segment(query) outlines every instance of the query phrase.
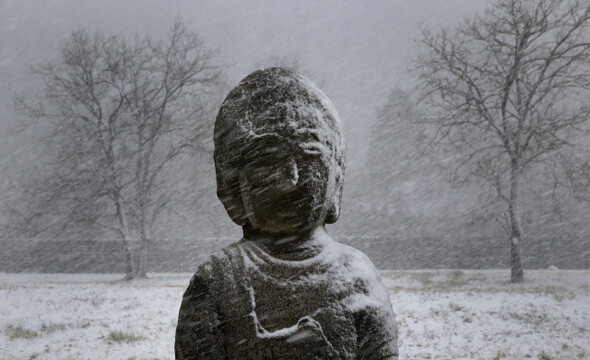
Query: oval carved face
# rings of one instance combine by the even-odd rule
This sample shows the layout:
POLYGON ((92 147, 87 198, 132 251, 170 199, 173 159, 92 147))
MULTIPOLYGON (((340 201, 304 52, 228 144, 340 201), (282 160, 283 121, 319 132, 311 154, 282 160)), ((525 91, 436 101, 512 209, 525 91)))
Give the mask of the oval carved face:
POLYGON ((270 68, 256 71, 246 77, 229 93, 220 109, 216 120, 214 133, 217 194, 232 220, 250 234, 250 230, 271 235, 297 234, 327 223, 334 223, 339 217, 346 146, 341 134, 339 116, 327 96, 311 82, 293 69, 279 68, 270 68))
POLYGON ((247 212, 247 216, 252 226, 260 232, 275 235, 291 235, 311 230, 324 223, 327 211, 329 194, 335 188, 329 184, 334 183, 333 158, 323 144, 313 141, 293 141, 277 136, 266 136, 252 140, 243 153, 245 163, 241 170, 239 179, 242 201, 247 212))

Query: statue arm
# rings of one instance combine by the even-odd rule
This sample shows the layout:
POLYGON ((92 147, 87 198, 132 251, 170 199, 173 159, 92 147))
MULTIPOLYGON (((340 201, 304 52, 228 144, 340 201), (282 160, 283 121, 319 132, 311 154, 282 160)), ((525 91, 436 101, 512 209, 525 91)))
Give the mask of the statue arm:
POLYGON ((358 358, 364 360, 377 360, 398 359, 397 334, 397 330, 394 316, 391 308, 391 304, 384 304, 380 307, 372 306, 368 306, 357 312, 355 318, 357 333, 357 340, 358 358))
POLYGON ((175 359, 180 360, 213 359, 226 359, 223 344, 219 343, 222 338, 220 331, 219 321, 214 300, 210 292, 209 283, 205 277, 197 272, 191 281, 184 295, 179 314, 178 323, 176 330, 175 341, 175 359))

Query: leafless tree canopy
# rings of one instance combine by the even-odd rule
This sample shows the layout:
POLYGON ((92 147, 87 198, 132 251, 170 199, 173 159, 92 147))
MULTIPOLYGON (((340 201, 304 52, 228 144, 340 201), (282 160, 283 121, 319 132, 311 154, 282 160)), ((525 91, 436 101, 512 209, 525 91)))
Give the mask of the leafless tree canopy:
MULTIPOLYGON (((47 138, 50 149, 55 149, 56 171, 53 175, 52 185, 46 189, 48 208, 60 203, 70 210, 69 220, 61 225, 80 224, 80 217, 117 234, 127 244, 128 277, 145 276, 146 249, 152 226, 160 214, 172 203, 179 200, 167 187, 162 174, 175 159, 207 148, 206 138, 213 123, 205 102, 209 93, 220 83, 220 70, 214 63, 215 50, 207 49, 201 37, 190 31, 181 22, 176 22, 165 39, 157 40, 148 37, 129 42, 119 37, 106 37, 100 34, 90 35, 84 30, 73 32, 60 50, 60 58, 41 67, 37 72, 43 82, 43 93, 37 106, 22 98, 17 102, 22 111, 38 122, 49 122, 52 132, 47 138), (139 265, 134 265, 131 242, 138 240, 141 245, 139 265)), ((29 207, 26 212, 29 218, 35 211, 29 207)))
POLYGON ((494 198, 504 201, 506 211, 500 214, 512 245, 512 281, 522 281, 522 262, 520 258, 520 241, 522 234, 519 205, 520 185, 523 176, 533 165, 542 164, 551 156, 572 145, 572 140, 588 118, 590 108, 586 100, 590 89, 590 3, 583 1, 540 0, 499 0, 489 10, 465 22, 453 30, 444 29, 437 33, 425 31, 422 38, 423 51, 415 70, 419 77, 422 100, 431 107, 428 120, 437 129, 432 144, 448 147, 457 153, 456 173, 459 180, 479 179, 492 187, 494 198))

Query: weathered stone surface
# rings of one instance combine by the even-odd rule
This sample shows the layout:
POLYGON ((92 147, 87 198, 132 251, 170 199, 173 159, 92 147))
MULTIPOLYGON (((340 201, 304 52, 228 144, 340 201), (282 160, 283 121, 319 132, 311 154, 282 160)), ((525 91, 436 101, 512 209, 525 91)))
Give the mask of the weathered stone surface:
POLYGON ((393 311, 386 290, 370 260, 359 251, 336 242, 325 231, 324 224, 337 221, 340 211, 345 152, 338 116, 330 101, 315 85, 291 69, 272 68, 252 73, 230 92, 220 110, 215 127, 215 158, 219 196, 232 220, 243 227, 244 237, 200 265, 183 297, 176 335, 175 351, 177 359, 397 359, 397 334, 393 311))

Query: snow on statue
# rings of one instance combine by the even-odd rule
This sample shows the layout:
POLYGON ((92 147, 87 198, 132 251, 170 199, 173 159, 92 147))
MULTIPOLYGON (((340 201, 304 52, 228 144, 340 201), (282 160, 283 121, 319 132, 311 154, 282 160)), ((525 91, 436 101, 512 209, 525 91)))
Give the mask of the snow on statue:
POLYGON ((397 333, 394 316, 388 294, 372 263, 362 252, 334 241, 323 225, 337 221, 340 211, 345 159, 345 145, 337 112, 328 98, 310 81, 292 69, 270 68, 250 74, 231 91, 220 108, 215 127, 215 161, 219 197, 233 221, 243 227, 243 238, 201 264, 185 292, 180 310, 175 343, 175 359, 397 359, 397 333))

